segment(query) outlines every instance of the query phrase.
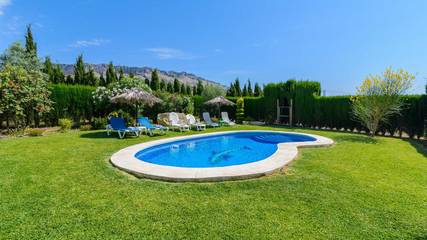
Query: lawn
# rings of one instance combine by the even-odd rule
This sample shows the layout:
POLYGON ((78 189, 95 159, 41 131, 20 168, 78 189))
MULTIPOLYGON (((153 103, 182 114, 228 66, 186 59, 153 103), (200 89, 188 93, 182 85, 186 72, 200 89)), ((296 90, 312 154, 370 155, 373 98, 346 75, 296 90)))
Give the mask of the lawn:
MULTIPOLYGON (((332 138, 337 144, 328 148, 313 148, 300 150, 300 156, 284 171, 271 176, 250 180, 213 183, 171 183, 136 178, 113 167, 107 159, 120 148, 161 137, 146 137, 121 139, 107 136, 101 131, 58 133, 42 137, 0 139, 0 239, 7 239, 182 239, 427 239, 427 151, 416 142, 392 138, 377 137, 372 139, 362 135, 322 131, 298 130, 304 132, 317 134, 332 138)), ((255 129, 255 127, 242 126, 228 129, 255 129)), ((169 132, 165 137, 183 134, 169 132)))

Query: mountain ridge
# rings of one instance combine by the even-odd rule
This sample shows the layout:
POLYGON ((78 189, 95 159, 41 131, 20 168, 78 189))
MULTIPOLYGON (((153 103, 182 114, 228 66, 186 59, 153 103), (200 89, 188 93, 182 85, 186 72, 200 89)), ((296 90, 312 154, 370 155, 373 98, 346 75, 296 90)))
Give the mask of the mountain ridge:
MULTIPOLYGON (((183 71, 179 72, 170 70, 168 71, 157 69, 158 73, 160 79, 163 79, 167 82, 173 82, 175 78, 182 83, 191 86, 196 86, 199 80, 205 85, 209 84, 224 87, 223 85, 217 82, 210 80, 206 79, 195 74, 183 71)), ((151 79, 151 73, 155 68, 145 66, 141 67, 130 66, 122 65, 118 65, 114 67, 118 74, 119 69, 123 68, 125 74, 133 73, 135 76, 139 76, 145 78, 151 79)), ((98 75, 102 73, 105 77, 105 73, 108 67, 108 64, 100 63, 102 64, 85 64, 86 68, 87 67, 91 66, 98 75)), ((74 64, 59 64, 64 72, 65 76, 74 74, 74 64)))

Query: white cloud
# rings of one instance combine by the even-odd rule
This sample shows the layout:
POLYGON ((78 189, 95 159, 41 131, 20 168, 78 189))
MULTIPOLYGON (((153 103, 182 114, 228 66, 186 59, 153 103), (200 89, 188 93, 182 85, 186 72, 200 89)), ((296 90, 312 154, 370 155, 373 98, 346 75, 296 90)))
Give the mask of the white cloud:
POLYGON ((87 40, 78 40, 75 42, 69 45, 69 47, 76 48, 80 48, 94 46, 100 46, 106 44, 110 42, 110 40, 99 38, 95 39, 87 40))
POLYGON ((3 15, 4 11, 3 13, 3 9, 7 6, 11 4, 11 0, 0 0, 0 16, 3 15))
POLYGON ((197 57, 193 55, 185 52, 181 50, 172 48, 146 48, 145 51, 147 51, 151 53, 155 56, 160 59, 166 60, 171 59, 190 60, 195 58, 197 57))

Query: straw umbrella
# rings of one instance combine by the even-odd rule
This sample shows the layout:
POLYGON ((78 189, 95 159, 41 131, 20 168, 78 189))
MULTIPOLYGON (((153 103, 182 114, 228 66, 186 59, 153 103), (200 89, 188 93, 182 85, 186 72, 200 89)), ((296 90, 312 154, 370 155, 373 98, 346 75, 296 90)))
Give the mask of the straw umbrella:
POLYGON ((218 107, 219 115, 217 116, 220 116, 220 107, 223 106, 232 106, 236 105, 235 103, 229 100, 222 96, 219 96, 205 102, 204 104, 209 105, 219 106, 218 107))
POLYGON ((129 89, 122 93, 111 98, 110 100, 115 103, 119 103, 132 104, 135 106, 136 113, 135 114, 135 118, 136 120, 138 116, 138 112, 140 105, 144 105, 153 106, 154 104, 162 102, 163 101, 150 93, 138 88, 131 88, 133 89, 129 89))

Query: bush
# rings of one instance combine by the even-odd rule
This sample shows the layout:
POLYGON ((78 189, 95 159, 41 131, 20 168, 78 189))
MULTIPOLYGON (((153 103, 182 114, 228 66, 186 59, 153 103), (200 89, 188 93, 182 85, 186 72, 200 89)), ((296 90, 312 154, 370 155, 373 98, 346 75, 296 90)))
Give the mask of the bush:
POLYGON ((63 132, 65 132, 71 129, 72 125, 72 121, 69 119, 63 118, 58 120, 58 125, 60 126, 60 130, 63 132))
POLYGON ((95 130, 101 129, 105 129, 105 128, 107 124, 107 119, 105 118, 100 117, 98 118, 92 118, 92 122, 91 120, 92 125, 92 129, 97 129, 95 130))
POLYGON ((85 125, 81 125, 80 127, 80 131, 90 131, 92 128, 92 126, 87 124, 85 125))
POLYGON ((33 129, 28 129, 26 132, 28 136, 42 136, 45 131, 45 129, 35 128, 31 128, 33 129))

